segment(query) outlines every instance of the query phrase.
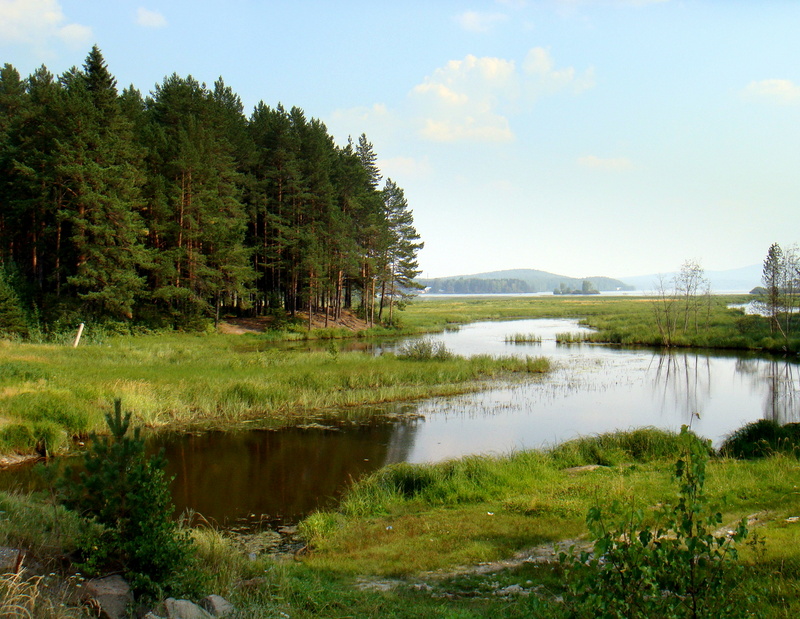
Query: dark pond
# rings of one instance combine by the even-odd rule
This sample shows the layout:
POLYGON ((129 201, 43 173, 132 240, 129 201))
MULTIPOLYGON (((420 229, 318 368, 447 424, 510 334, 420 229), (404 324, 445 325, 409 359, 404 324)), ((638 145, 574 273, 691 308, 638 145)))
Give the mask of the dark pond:
MULTIPOLYGON (((549 376, 528 381, 505 384, 477 393, 372 409, 369 423, 323 421, 304 427, 277 431, 257 430, 179 435, 162 435, 153 441, 153 448, 164 448, 169 462, 169 475, 174 475, 173 496, 178 510, 191 509, 222 525, 232 527, 294 522, 314 509, 330 505, 351 481, 386 464, 402 461, 429 462, 470 454, 505 453, 513 450, 551 445, 577 436, 650 425, 677 431, 683 423, 719 444, 726 435, 746 423, 763 417, 785 422, 800 421, 800 376, 797 363, 748 355, 678 351, 670 353, 592 345, 556 345, 555 334, 582 330, 574 320, 526 320, 476 323, 432 337, 457 354, 550 356, 556 368, 549 376), (518 333, 540 335, 541 344, 507 344, 506 337, 518 333)), ((0 480, 0 487, 13 483, 27 485, 28 474, 20 470, 0 480)))

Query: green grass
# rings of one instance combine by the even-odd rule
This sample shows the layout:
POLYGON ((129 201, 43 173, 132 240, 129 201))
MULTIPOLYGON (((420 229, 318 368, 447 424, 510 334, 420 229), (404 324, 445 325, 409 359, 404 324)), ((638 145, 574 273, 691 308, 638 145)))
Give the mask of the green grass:
POLYGON ((486 381, 513 374, 522 375, 545 372, 550 368, 546 359, 493 359, 484 355, 468 359, 448 354, 428 356, 386 354, 378 357, 362 352, 302 352, 267 344, 259 336, 162 334, 108 338, 105 343, 73 347, 47 344, 0 343, 0 451, 55 451, 67 445, 69 438, 104 429, 103 416, 115 398, 121 398, 126 409, 134 412, 136 423, 153 428, 207 425, 220 427, 245 420, 260 419, 265 426, 289 424, 320 411, 470 391, 483 387, 486 381))

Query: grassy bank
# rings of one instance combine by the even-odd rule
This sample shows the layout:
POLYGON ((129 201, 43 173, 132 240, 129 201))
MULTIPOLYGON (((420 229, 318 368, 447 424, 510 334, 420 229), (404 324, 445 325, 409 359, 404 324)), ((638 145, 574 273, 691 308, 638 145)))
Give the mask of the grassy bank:
MULTIPOLYGON (((746 303, 754 299, 749 295, 715 295, 691 311, 687 321, 681 307, 672 307, 670 318, 672 327, 668 330, 658 327, 657 313, 663 311, 663 302, 654 297, 613 297, 599 296, 577 297, 486 297, 418 298, 404 311, 403 320, 406 325, 419 330, 444 329, 451 325, 484 320, 513 320, 529 318, 573 318, 581 320, 581 324, 594 328, 598 332, 582 337, 585 341, 626 345, 665 346, 768 351, 783 354, 800 350, 800 339, 793 336, 787 339, 771 332, 767 318, 744 314, 740 309, 729 309, 729 305, 746 303)), ((663 322, 663 315, 658 318, 663 322)))
MULTIPOLYGON (((677 491, 672 471, 681 446, 675 434, 648 429, 571 441, 549 451, 528 451, 495 458, 468 458, 432 465, 395 465, 381 470, 354 485, 338 510, 314 514, 301 526, 310 550, 292 559, 275 559, 264 554, 251 559, 238 549, 236 537, 210 529, 194 529, 199 568, 205 575, 205 590, 227 596, 240 610, 238 617, 288 616, 295 617, 559 617, 571 616, 560 598, 566 594, 563 571, 553 554, 553 546, 585 545, 587 509, 619 499, 624 505, 642 509, 648 522, 656 505, 674 500, 677 491)), ((800 463, 796 458, 778 455, 749 462, 716 457, 708 463, 705 487, 712 503, 721 507, 723 529, 744 516, 750 516, 750 539, 739 547, 741 572, 731 571, 725 594, 759 617, 796 617, 800 608, 800 463)), ((46 499, 1 495, 0 506, 7 516, 0 521, 0 544, 28 545, 43 561, 68 551, 77 532, 71 515, 47 504, 46 499)))
POLYGON ((103 416, 115 398, 121 398, 126 408, 135 412, 137 423, 150 427, 220 426, 256 418, 266 424, 283 425, 324 410, 343 409, 357 405, 459 393, 480 388, 485 381, 503 376, 547 372, 549 365, 545 359, 507 359, 443 357, 427 358, 423 355, 373 355, 362 352, 339 352, 335 346, 327 352, 301 352, 267 345, 260 336, 166 334, 135 337, 115 337, 101 343, 77 347, 0 342, 0 452, 12 450, 60 449, 70 436, 81 436, 104 427, 103 416))

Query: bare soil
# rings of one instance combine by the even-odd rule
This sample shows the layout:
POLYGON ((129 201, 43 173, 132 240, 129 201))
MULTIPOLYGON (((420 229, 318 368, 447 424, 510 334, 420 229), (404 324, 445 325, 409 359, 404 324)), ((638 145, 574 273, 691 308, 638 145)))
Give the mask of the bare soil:
MULTIPOLYGON (((256 317, 254 318, 231 318, 220 323, 218 329, 220 333, 229 334, 262 333, 274 323, 274 317, 256 317)), ((343 328, 355 332, 366 330, 370 325, 350 312, 345 311, 338 320, 328 317, 327 326, 324 314, 314 314, 311 325, 312 329, 333 328, 343 328)), ((298 316, 305 325, 308 321, 308 314, 300 312, 298 316)))

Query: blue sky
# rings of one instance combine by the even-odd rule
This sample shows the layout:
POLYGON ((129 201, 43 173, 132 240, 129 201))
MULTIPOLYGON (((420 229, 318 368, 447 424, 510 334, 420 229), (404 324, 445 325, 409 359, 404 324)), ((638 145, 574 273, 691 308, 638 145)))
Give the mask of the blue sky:
POLYGON ((534 268, 576 277, 633 275, 674 271, 687 259, 697 260, 709 271, 760 263, 773 241, 789 247, 800 238, 800 1, 574 0, 394 1, 256 1, 0 0, 0 59, 27 75, 43 63, 56 74, 82 64, 92 44, 98 44, 121 88, 133 84, 145 94, 172 72, 212 84, 219 76, 241 96, 248 114, 258 101, 299 107, 324 122, 339 144, 364 132, 374 145, 381 169, 404 189, 425 246, 419 257, 424 276, 458 275, 510 268, 534 268))

